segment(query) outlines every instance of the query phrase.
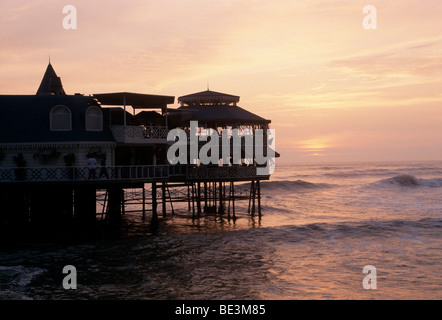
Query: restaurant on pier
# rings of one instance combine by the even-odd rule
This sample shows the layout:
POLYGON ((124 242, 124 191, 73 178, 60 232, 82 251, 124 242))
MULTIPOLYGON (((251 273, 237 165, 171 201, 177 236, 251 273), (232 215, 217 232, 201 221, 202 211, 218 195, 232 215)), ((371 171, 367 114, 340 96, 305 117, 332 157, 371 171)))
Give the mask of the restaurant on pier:
POLYGON ((179 108, 170 108, 176 97, 171 96, 125 92, 68 95, 50 62, 35 95, 0 95, 0 231, 12 228, 33 227, 49 230, 62 225, 71 224, 88 228, 94 226, 99 218, 108 221, 118 220, 126 211, 126 190, 139 189, 141 197, 140 216, 144 219, 149 217, 155 226, 159 220, 159 212, 164 217, 174 213, 173 201, 186 201, 193 218, 197 218, 206 213, 214 213, 235 219, 235 201, 249 200, 249 214, 261 214, 261 181, 270 179, 270 174, 258 174, 257 169, 261 164, 245 154, 243 145, 240 164, 222 160, 220 151, 218 162, 208 165, 197 162, 171 165, 168 160, 167 151, 174 142, 167 139, 170 130, 178 128, 189 131, 191 121, 198 121, 198 134, 204 134, 209 128, 219 132, 236 129, 245 135, 253 135, 256 129, 268 130, 270 121, 237 106, 241 97, 209 90, 178 97, 179 108), (249 184, 249 191, 246 197, 235 194, 235 186, 237 182, 249 184), (186 191, 186 197, 172 197, 170 190, 178 187, 186 191), (97 210, 97 197, 99 193, 104 196, 102 208, 97 210))

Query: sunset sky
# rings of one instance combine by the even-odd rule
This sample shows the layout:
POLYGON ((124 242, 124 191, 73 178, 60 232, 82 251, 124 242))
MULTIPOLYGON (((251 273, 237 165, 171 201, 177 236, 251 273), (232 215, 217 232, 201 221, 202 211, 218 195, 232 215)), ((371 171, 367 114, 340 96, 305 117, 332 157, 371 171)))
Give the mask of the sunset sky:
POLYGON ((209 82, 210 89, 241 96, 240 106, 271 120, 276 133, 276 147, 281 154, 280 163, 389 160, 442 160, 442 1, 438 0, 224 0, 130 0, 126 1, 44 0, 10 1, 0 0, 0 94, 35 94, 47 65, 49 57, 68 94, 79 92, 86 94, 121 91, 178 96, 205 90, 209 82), (65 5, 74 5, 77 10, 77 30, 64 30, 62 23, 65 16, 62 11, 65 5), (368 4, 377 8, 377 30, 363 29, 363 9, 368 4))

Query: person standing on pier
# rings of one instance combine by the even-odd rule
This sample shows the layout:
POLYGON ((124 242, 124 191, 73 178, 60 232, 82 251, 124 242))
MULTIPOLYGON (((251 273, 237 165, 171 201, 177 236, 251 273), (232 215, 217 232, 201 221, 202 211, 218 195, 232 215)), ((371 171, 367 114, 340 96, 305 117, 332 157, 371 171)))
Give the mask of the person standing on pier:
POLYGON ((103 177, 107 177, 105 178, 109 179, 108 170, 107 172, 106 163, 106 157, 103 157, 100 164, 101 166, 100 171, 99 178, 103 177))
POLYGON ((88 164, 89 174, 88 179, 96 179, 96 166, 97 162, 96 160, 93 156, 88 159, 88 164))

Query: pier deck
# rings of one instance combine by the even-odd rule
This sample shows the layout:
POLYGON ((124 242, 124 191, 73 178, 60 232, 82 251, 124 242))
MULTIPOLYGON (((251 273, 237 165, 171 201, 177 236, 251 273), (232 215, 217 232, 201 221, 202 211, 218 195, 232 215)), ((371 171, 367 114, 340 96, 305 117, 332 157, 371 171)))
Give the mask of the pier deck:
POLYGON ((153 227, 158 223, 158 213, 162 212, 163 217, 170 213, 174 215, 174 203, 187 201, 187 207, 193 218, 198 218, 204 213, 217 213, 235 218, 235 201, 249 201, 249 213, 253 216, 256 212, 261 216, 261 201, 260 180, 269 180, 269 176, 257 176, 255 166, 232 166, 152 165, 150 166, 121 166, 97 168, 93 170, 83 167, 30 167, 0 168, 0 227, 22 226, 30 224, 39 227, 55 227, 62 216, 65 222, 73 220, 83 225, 94 225, 98 215, 109 221, 118 220, 127 209, 127 203, 137 201, 143 220, 149 212, 153 227), (137 199, 130 199, 127 195, 129 190, 140 190, 137 199), (242 182, 241 192, 235 191, 235 182, 242 182), (244 192, 244 184, 250 183, 249 191, 244 192), (103 200, 103 190, 106 195, 103 200))

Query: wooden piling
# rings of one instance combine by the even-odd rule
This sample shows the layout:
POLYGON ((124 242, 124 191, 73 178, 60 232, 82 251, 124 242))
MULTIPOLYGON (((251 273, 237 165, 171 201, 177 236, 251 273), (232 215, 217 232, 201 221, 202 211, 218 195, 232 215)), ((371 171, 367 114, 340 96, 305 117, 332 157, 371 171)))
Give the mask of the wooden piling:
POLYGON ((157 204, 157 194, 156 196, 157 191, 157 187, 156 182, 153 182, 152 185, 152 216, 151 225, 155 228, 158 224, 157 204))
POLYGON ((253 181, 253 191, 252 208, 252 216, 254 216, 256 211, 256 183, 257 182, 253 181))
POLYGON ((102 220, 107 220, 108 216, 108 212, 107 211, 109 207, 108 204, 108 190, 105 190, 104 200, 102 208, 101 219, 102 220))
POLYGON ((252 214, 252 203, 253 195, 254 185, 254 181, 251 181, 250 185, 249 198, 248 213, 251 214, 252 214))
POLYGON ((174 211, 172 198, 170 192, 169 186, 167 183, 166 186, 170 202, 172 215, 172 217, 175 213, 174 211))
POLYGON ((257 180, 257 193, 258 209, 258 214, 261 219, 262 212, 261 214, 261 185, 260 180, 257 180))
POLYGON ((121 200, 121 214, 124 215, 125 215, 126 211, 126 207, 125 190, 122 188, 120 188, 120 190, 121 196, 120 194, 121 200))
POLYGON ((232 180, 231 184, 232 196, 232 211, 233 219, 236 220, 235 207, 235 194, 234 183, 232 180))
POLYGON ((145 220, 146 208, 146 203, 145 190, 145 186, 143 183, 142 192, 142 218, 143 222, 145 220))
POLYGON ((187 182, 187 195, 188 209, 189 213, 191 211, 190 194, 190 184, 191 183, 187 182))
POLYGON ((208 205, 208 201, 207 197, 208 193, 207 186, 207 182, 204 182, 204 209, 206 210, 208 205))
POLYGON ((222 183, 220 180, 219 185, 219 207, 218 212, 221 216, 224 212, 224 211, 223 204, 224 206, 223 199, 223 190, 222 183))
POLYGON ((197 210, 198 218, 200 218, 201 214, 201 184, 202 183, 198 182, 197 187, 198 188, 197 191, 197 210))
POLYGON ((195 185, 192 181, 191 188, 191 194, 192 210, 192 219, 195 219, 195 185))
MULTIPOLYGON (((96 218, 96 190, 94 186, 77 186, 74 190, 74 217, 81 229, 89 229, 95 226, 96 218)), ((109 195, 109 206, 110 210, 114 209, 116 208, 112 206, 114 200, 117 200, 117 203, 122 203, 118 199, 118 197, 111 196, 111 192, 109 195)), ((113 217, 112 211, 110 211, 110 217, 113 217)))
POLYGON ((109 222, 120 221, 124 206, 124 193, 122 188, 120 187, 112 186, 114 187, 110 187, 107 191, 108 195, 108 207, 107 214, 109 222))
POLYGON ((162 190, 162 212, 163 218, 166 218, 166 187, 165 182, 162 182, 161 188, 162 190))

